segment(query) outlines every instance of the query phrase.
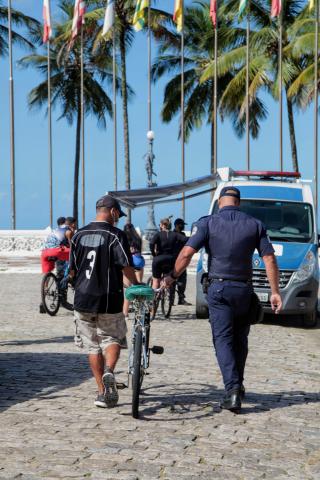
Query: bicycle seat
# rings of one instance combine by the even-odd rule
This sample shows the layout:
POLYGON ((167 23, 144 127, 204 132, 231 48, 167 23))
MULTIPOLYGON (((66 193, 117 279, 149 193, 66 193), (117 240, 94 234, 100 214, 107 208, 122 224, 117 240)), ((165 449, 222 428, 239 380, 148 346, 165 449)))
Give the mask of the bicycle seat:
POLYGON ((125 292, 125 295, 126 299, 130 301, 139 299, 143 299, 152 300, 154 296, 154 291, 150 286, 144 285, 135 285, 128 287, 125 292))

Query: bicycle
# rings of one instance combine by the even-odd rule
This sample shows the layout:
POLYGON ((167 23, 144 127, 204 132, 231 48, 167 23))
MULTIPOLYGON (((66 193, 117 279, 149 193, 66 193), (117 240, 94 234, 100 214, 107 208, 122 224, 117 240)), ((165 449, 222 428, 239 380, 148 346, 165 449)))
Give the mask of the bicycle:
MULTIPOLYGON (((73 311, 73 301, 74 291, 73 287, 69 284, 67 280, 68 272, 68 268, 66 268, 63 277, 59 278, 55 273, 51 272, 45 274, 42 279, 41 286, 41 292, 42 306, 46 312, 51 316, 55 316, 58 312, 60 307, 61 306, 69 311, 73 311)), ((58 260, 56 257, 51 257, 50 259, 55 262, 58 260)))
POLYGON ((146 285, 137 285, 126 288, 125 297, 132 303, 134 318, 132 328, 131 347, 129 355, 128 368, 128 384, 130 384, 130 376, 132 387, 132 417, 138 419, 139 417, 139 408, 141 388, 143 380, 150 363, 150 352, 157 354, 162 354, 164 350, 162 346, 154 346, 149 349, 150 331, 150 321, 151 323, 150 313, 152 306, 152 301, 154 297, 154 292, 152 288, 146 285))
MULTIPOLYGON (((176 281, 168 288, 164 288, 160 289, 155 293, 153 303, 151 315, 151 320, 154 320, 158 309, 160 303, 161 305, 161 310, 163 315, 166 319, 170 318, 171 311, 174 304, 177 283, 176 281)), ((147 284, 151 286, 152 284, 152 276, 148 280, 147 284)), ((167 274, 162 274, 161 278, 161 282, 162 282, 167 274)))

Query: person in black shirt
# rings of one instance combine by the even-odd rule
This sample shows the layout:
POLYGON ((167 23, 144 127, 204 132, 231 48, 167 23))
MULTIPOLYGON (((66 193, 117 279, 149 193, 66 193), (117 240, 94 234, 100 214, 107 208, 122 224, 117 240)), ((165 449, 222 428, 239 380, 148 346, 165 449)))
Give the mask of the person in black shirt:
POLYGON ((165 218, 160 221, 160 232, 156 233, 150 242, 150 249, 153 256, 152 269, 153 282, 152 287, 157 290, 160 286, 160 281, 162 273, 167 273, 173 269, 175 261, 187 240, 186 236, 185 236, 180 233, 171 231, 171 221, 167 218, 165 218))
POLYGON ((131 284, 137 283, 132 264, 132 258, 126 236, 122 231, 114 226, 121 216, 125 216, 121 209, 120 205, 113 197, 106 195, 98 200, 96 204, 96 219, 79 230, 72 239, 70 257, 70 275, 74 280, 75 291, 74 302, 74 307, 76 331, 76 342, 78 346, 86 348, 89 356, 89 362, 98 387, 98 395, 95 401, 95 405, 101 407, 110 407, 115 406, 118 400, 118 395, 115 378, 113 372, 119 357, 121 348, 127 348, 126 339, 127 328, 122 310, 123 306, 123 272, 131 284))

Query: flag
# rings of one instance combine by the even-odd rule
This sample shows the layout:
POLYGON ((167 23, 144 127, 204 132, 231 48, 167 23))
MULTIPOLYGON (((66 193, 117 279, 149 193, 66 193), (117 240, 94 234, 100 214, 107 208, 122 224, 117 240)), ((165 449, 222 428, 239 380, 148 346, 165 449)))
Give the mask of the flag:
POLYGON ((309 11, 313 10, 315 4, 315 0, 309 0, 309 11))
POLYGON ((149 6, 149 0, 137 0, 136 7, 133 19, 133 25, 135 30, 138 31, 142 30, 144 28, 146 21, 146 10, 149 6))
POLYGON ((51 21, 50 10, 50 0, 44 0, 43 5, 43 16, 44 24, 43 39, 43 43, 46 43, 51 39, 52 35, 51 21))
POLYGON ((114 4, 114 0, 108 0, 107 6, 105 14, 104 24, 102 34, 102 36, 106 35, 113 26, 114 25, 115 15, 114 4))
POLYGON ((86 9, 86 5, 84 0, 75 0, 74 13, 72 27, 72 40, 79 34, 81 27, 85 22, 84 21, 84 17, 86 9))
POLYGON ((183 16, 183 0, 175 0, 175 5, 173 19, 174 21, 177 25, 177 30, 180 32, 182 30, 183 16))
POLYGON ((247 6, 247 0, 240 0, 239 7, 239 16, 243 16, 242 15, 245 10, 247 6))
POLYGON ((217 0, 210 0, 210 16, 212 20, 213 25, 216 29, 217 21, 217 0))
POLYGON ((282 7, 282 1, 280 0, 272 0, 271 9, 271 17, 275 17, 280 16, 282 7))

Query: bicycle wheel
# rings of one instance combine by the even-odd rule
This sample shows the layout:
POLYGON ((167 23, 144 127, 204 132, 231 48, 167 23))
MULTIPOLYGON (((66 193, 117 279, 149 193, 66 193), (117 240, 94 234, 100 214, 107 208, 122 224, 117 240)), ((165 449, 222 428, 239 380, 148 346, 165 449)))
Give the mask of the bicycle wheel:
POLYGON ((135 338, 133 358, 132 388, 132 414, 133 418, 139 418, 139 399, 142 380, 142 372, 141 368, 142 358, 142 331, 140 327, 137 327, 135 334, 135 338))
POLYGON ((42 304, 45 310, 48 314, 52 316, 56 315, 59 309, 60 305, 60 301, 59 288, 58 281, 56 277, 53 273, 46 273, 42 279, 41 290, 42 304))
POLYGON ((174 301, 175 288, 173 284, 169 289, 165 289, 162 296, 161 300, 161 304, 162 312, 165 318, 169 318, 174 301))

